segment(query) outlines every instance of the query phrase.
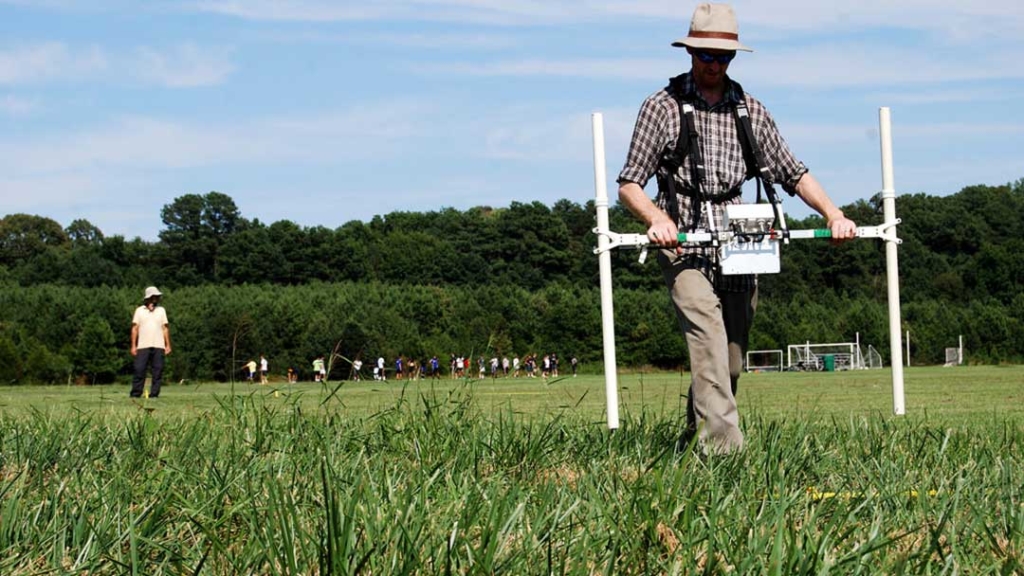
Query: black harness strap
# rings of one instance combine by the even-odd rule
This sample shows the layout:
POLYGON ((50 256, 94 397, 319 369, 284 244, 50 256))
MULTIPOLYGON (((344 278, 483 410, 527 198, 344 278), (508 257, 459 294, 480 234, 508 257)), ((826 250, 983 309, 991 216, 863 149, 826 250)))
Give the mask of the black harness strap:
POLYGON ((682 139, 684 130, 688 135, 687 146, 697 187, 697 198, 700 202, 709 199, 706 190, 706 169, 700 147, 699 134, 696 129, 695 120, 695 111, 692 104, 680 102, 681 121, 680 130, 680 139, 682 139))
MULTIPOLYGON (((680 191, 674 176, 683 164, 685 158, 688 154, 691 162, 692 177, 697 186, 691 195, 701 204, 716 200, 720 201, 733 197, 711 198, 706 191, 706 168, 701 151, 699 133, 696 128, 695 111, 693 105, 684 95, 681 76, 670 80, 669 91, 678 106, 680 126, 674 148, 666 147, 659 164, 658 179, 659 191, 667 196, 667 201, 672 217, 678 221, 680 215, 677 195, 680 191)), ((693 210, 693 220, 689 229, 695 230, 700 224, 700 212, 693 210)), ((709 219, 709 225, 713 231, 714 223, 709 219)))
MULTIPOLYGON (((702 210, 708 217, 708 228, 710 232, 715 232, 715 223, 711 213, 710 205, 711 199, 707 192, 706 181, 707 175, 699 139, 699 134, 696 129, 695 110, 691 103, 680 103, 681 114, 680 131, 682 132, 684 128, 688 134, 688 149, 691 160, 694 181, 696 182, 696 200, 701 204, 702 210)), ((691 225, 691 230, 695 230, 700 224, 701 211, 692 210, 693 218, 691 225)))
POLYGON ((755 138, 749 114, 745 101, 741 100, 735 107, 735 112, 741 143, 748 172, 748 178, 752 176, 757 179, 758 191, 756 202, 761 203, 761 185, 763 184, 768 201, 772 205, 775 216, 773 227, 783 231, 784 236, 788 242, 788 233, 785 221, 780 212, 780 201, 768 173, 764 156, 755 138))
MULTIPOLYGON (((706 191, 706 169, 700 149, 699 136, 695 123, 695 115, 690 96, 684 92, 683 75, 671 79, 667 90, 676 102, 679 109, 680 128, 674 148, 666 147, 661 156, 657 178, 660 193, 665 195, 671 216, 678 221, 679 215, 677 195, 680 191, 674 175, 678 173, 686 156, 690 156, 693 178, 697 185, 697 191, 683 191, 699 202, 722 202, 730 200, 741 194, 740 187, 719 196, 709 196, 706 191)), ((737 129, 745 163, 747 168, 746 179, 757 179, 757 202, 761 203, 761 190, 762 184, 775 213, 775 227, 785 232, 786 226, 779 209, 779 200, 768 174, 763 153, 756 140, 745 102, 742 98, 734 107, 737 129)), ((742 87, 733 80, 733 87, 739 94, 744 95, 742 87)), ((693 230, 699 223, 699 213, 694 211, 693 230)))
POLYGON ((659 191, 664 196, 671 216, 674 220, 678 221, 680 215, 678 203, 678 194, 681 192, 674 176, 683 164, 688 151, 690 142, 688 138, 689 134, 695 132, 694 127, 688 127, 683 107, 684 98, 681 77, 677 77, 670 80, 668 91, 673 97, 678 107, 680 126, 674 148, 666 146, 659 161, 659 168, 656 173, 659 191))

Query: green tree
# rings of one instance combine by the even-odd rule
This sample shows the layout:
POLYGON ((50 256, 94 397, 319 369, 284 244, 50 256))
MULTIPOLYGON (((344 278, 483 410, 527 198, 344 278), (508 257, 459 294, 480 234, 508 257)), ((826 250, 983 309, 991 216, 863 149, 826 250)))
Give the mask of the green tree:
POLYGON ((378 259, 376 255, 378 251, 376 234, 365 224, 359 221, 351 221, 336 230, 325 250, 324 256, 326 263, 334 273, 333 278, 340 281, 362 281, 374 278, 372 271, 378 259))
POLYGON ((49 384, 64 383, 72 372, 71 362, 63 356, 52 352, 39 342, 33 342, 24 362, 24 371, 25 379, 30 382, 49 384))
POLYGON ((20 383, 23 374, 21 357, 15 345, 6 333, 0 331, 0 384, 13 384, 20 383))
POLYGON ((103 244, 104 236, 101 230, 86 219, 77 219, 65 228, 65 233, 73 248, 78 248, 103 244))
POLYGON ((178 272, 189 282, 212 280, 217 276, 219 264, 219 250, 229 236, 246 227, 247 223, 241 216, 237 207, 230 197, 218 192, 210 192, 205 195, 189 194, 176 198, 172 203, 164 206, 161 211, 161 218, 166 228, 159 233, 160 240, 168 247, 169 265, 173 267, 184 266, 188 269, 178 272))
POLYGON ((548 283, 566 280, 573 267, 573 255, 571 251, 569 230, 564 222, 547 207, 538 201, 528 204, 513 202, 508 210, 500 213, 495 230, 497 235, 492 241, 491 268, 494 281, 513 283, 531 289, 537 289, 548 283))
POLYGON ((76 342, 73 363, 76 372, 87 376, 89 383, 108 382, 113 381, 114 377, 124 363, 122 359, 122 353, 117 349, 115 336, 107 321, 95 315, 91 315, 84 320, 76 342))
POLYGON ((11 265, 34 257, 50 248, 66 247, 68 243, 67 236, 59 224, 50 218, 25 214, 13 214, 0 219, 0 264, 11 265))
POLYGON ((268 282, 285 282, 291 278, 291 264, 287 259, 282 245, 273 240, 267 227, 255 221, 251 227, 228 237, 220 251, 219 279, 224 282, 238 284, 268 282))

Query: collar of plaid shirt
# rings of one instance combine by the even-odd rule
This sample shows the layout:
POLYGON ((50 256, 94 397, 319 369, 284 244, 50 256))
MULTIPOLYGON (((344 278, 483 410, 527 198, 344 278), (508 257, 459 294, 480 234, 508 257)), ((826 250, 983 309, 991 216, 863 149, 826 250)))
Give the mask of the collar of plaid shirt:
POLYGON ((670 86, 677 86, 684 99, 691 102, 700 102, 706 109, 713 110, 723 106, 733 106, 741 101, 743 97, 742 89, 739 84, 734 81, 727 75, 725 79, 727 86, 721 101, 712 106, 709 105, 697 89, 696 83, 694 82, 692 73, 688 72, 670 80, 670 86))

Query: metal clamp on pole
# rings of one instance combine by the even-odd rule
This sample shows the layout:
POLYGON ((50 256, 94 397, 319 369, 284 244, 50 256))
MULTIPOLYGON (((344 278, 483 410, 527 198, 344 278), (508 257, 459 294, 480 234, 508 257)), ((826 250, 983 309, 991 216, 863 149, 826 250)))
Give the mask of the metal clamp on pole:
POLYGON ((600 238, 603 237, 607 238, 608 242, 604 244, 599 243, 598 247, 593 249, 593 253, 599 255, 604 252, 623 247, 645 248, 650 242, 646 235, 633 233, 627 234, 622 234, 607 230, 602 230, 599 228, 595 228, 591 231, 600 238))

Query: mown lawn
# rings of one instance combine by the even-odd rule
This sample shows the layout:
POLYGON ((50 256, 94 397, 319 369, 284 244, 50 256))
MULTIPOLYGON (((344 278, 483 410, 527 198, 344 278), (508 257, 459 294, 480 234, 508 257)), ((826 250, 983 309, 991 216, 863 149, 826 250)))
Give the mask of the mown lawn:
POLYGON ((613 434, 605 428, 603 380, 596 376, 542 380, 336 383, 168 385, 159 399, 129 400, 126 386, 0 388, 0 574, 439 574, 690 574, 893 574, 906 573, 1012 574, 1024 572, 1024 378, 1019 367, 909 368, 906 373, 906 417, 893 417, 889 371, 747 375, 741 380, 740 405, 748 445, 742 453, 714 458, 675 449, 689 375, 629 373, 621 375, 622 427, 613 434))
MULTIPOLYGON (((273 381, 268 386, 238 383, 165 384, 160 399, 129 400, 127 385, 86 386, 0 387, 0 411, 12 415, 37 410, 50 412, 83 411, 93 414, 123 414, 145 411, 161 418, 217 409, 228 396, 263 398, 269 404, 298 405, 308 409, 332 405, 355 417, 365 417, 393 407, 398 400, 459 390, 470 394, 475 404, 487 412, 504 409, 531 417, 543 418, 568 414, 603 422, 605 406, 604 377, 590 374, 578 377, 466 380, 432 379, 316 383, 273 381)), ((739 400, 742 415, 753 410, 763 415, 781 415, 815 418, 851 415, 886 415, 892 413, 891 371, 885 370, 839 372, 753 373, 741 377, 739 400)), ((908 416, 959 417, 1024 414, 1024 368, 1017 366, 948 367, 905 368, 905 403, 908 416)), ((619 375, 621 410, 626 413, 642 411, 672 417, 681 415, 689 382, 689 373, 642 372, 628 371, 619 375)))

